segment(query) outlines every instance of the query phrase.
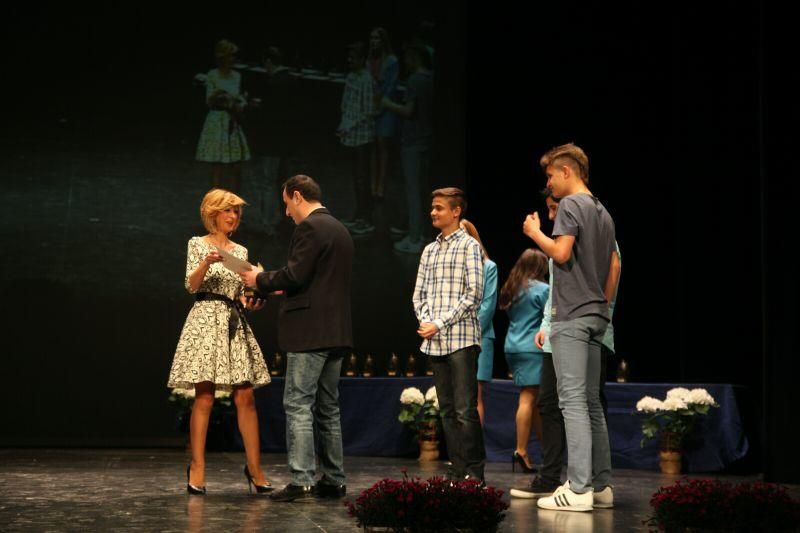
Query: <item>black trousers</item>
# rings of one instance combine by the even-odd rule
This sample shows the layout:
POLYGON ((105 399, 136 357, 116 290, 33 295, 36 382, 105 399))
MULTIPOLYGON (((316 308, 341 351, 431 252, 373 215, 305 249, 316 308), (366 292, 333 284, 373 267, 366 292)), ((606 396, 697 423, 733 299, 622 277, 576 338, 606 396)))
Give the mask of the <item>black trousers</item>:
POLYGON ((468 475, 483 479, 485 462, 485 451, 483 437, 483 431, 477 411, 477 360, 480 347, 472 346, 445 356, 430 356, 434 374, 434 381, 440 406, 440 412, 449 456, 452 463, 453 474, 460 477, 468 475))

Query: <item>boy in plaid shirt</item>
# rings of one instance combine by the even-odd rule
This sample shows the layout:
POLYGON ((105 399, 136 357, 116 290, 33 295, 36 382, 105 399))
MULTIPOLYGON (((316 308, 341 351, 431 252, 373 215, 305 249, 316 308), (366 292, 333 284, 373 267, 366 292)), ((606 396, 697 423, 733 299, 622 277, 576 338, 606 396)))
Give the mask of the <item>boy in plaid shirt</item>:
POLYGON ((456 188, 446 188, 433 191, 431 218, 434 227, 441 231, 435 241, 426 246, 422 253, 413 298, 414 309, 420 325, 417 332, 423 339, 421 351, 431 357, 436 388, 447 446, 453 466, 446 476, 451 479, 476 479, 483 483, 485 456, 482 430, 477 410, 477 360, 481 343, 481 331, 477 314, 483 295, 483 262, 480 244, 460 227, 460 221, 467 206, 465 192, 456 188))

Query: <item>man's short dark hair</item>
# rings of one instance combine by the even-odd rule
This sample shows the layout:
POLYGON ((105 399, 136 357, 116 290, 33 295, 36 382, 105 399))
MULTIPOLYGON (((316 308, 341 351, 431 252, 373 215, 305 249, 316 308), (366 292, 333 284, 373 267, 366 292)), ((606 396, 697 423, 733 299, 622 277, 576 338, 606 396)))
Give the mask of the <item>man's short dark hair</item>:
POLYGON ((309 176, 300 174, 290 178, 283 184, 282 189, 285 190, 287 197, 291 198, 296 190, 302 197, 308 202, 321 202, 322 195, 320 186, 309 176))

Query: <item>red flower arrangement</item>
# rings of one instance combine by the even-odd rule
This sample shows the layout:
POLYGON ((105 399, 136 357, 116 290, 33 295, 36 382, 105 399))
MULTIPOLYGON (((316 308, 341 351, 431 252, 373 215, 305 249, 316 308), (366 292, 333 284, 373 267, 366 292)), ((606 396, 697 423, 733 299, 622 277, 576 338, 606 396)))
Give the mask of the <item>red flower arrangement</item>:
POLYGON ((501 500, 503 491, 490 487, 482 488, 477 480, 449 481, 436 477, 424 481, 419 478, 409 478, 403 469, 403 480, 384 479, 362 492, 355 502, 345 501, 349 516, 356 518, 359 527, 379 527, 411 532, 468 530, 494 532, 504 517, 508 504, 501 500))
POLYGON ((655 514, 644 524, 668 531, 682 531, 687 528, 715 531, 739 531, 743 532, 762 531, 796 531, 800 524, 800 502, 792 499, 784 488, 775 484, 757 482, 734 485, 717 480, 693 480, 683 479, 668 487, 661 487, 652 497, 650 502, 655 514))

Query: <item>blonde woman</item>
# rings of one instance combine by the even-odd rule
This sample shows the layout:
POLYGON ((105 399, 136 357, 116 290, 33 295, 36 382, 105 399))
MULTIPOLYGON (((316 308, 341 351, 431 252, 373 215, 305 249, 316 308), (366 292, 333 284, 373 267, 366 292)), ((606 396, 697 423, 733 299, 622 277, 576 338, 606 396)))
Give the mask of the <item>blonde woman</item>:
POLYGON ((210 70, 205 77, 206 91, 206 101, 209 109, 198 144, 196 158, 199 161, 210 163, 211 169, 212 187, 220 187, 226 168, 230 174, 230 189, 237 192, 241 183, 242 162, 250 159, 250 151, 239 120, 248 102, 241 92, 241 74, 233 69, 238 48, 234 43, 223 39, 215 45, 215 57, 217 68, 210 70))
POLYGON ((191 462, 187 470, 187 491, 191 494, 205 494, 205 445, 209 419, 216 390, 231 391, 237 412, 238 424, 245 448, 246 464, 244 471, 249 487, 253 485, 258 493, 269 492, 273 487, 265 478, 260 465, 259 431, 253 389, 268 384, 270 379, 262 352, 245 318, 244 310, 259 310, 264 302, 255 303, 243 296, 244 287, 238 274, 223 267, 219 248, 243 260, 249 258, 247 249, 229 239, 240 224, 244 200, 229 191, 214 189, 205 195, 200 208, 200 215, 208 234, 189 239, 185 283, 187 290, 194 295, 196 300, 188 315, 179 340, 168 381, 168 387, 196 390, 190 424, 191 462))
POLYGON ((492 382, 495 334, 493 320, 497 304, 497 289, 498 283, 497 266, 489 257, 476 228, 469 220, 465 219, 460 222, 460 226, 473 238, 480 244, 484 263, 484 292, 478 314, 481 330, 481 351, 478 357, 478 369, 477 374, 478 389, 477 409, 482 426, 485 419, 485 411, 483 399, 483 383, 492 382))

